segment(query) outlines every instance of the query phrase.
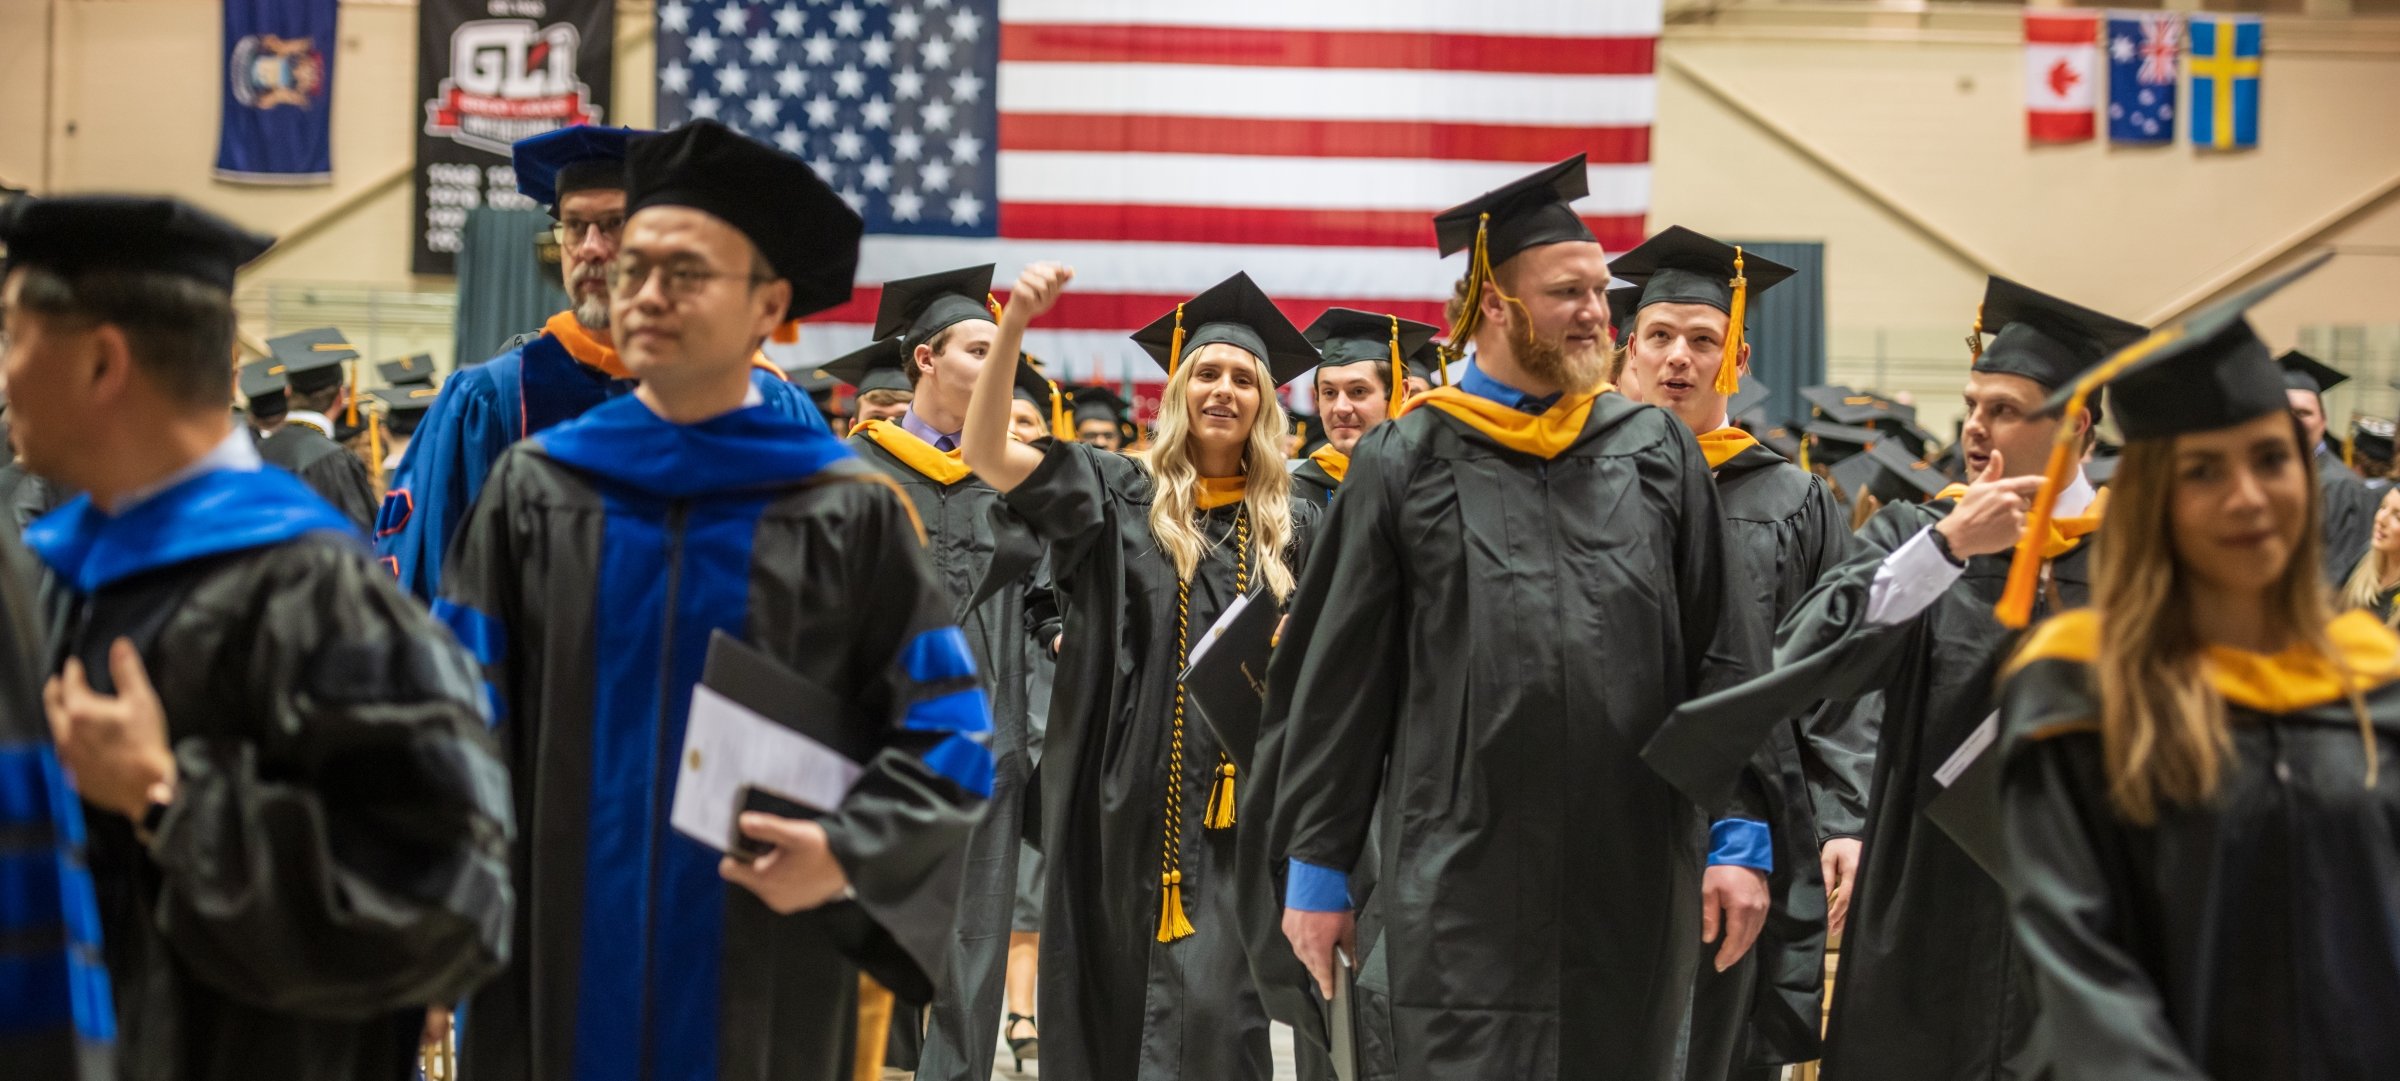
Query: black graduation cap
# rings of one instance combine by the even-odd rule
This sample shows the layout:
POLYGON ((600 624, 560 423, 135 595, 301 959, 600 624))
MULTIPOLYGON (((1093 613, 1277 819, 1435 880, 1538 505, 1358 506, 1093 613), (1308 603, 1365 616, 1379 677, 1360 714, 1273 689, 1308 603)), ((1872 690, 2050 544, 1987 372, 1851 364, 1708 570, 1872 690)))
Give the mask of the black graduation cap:
POLYGON ((430 353, 422 353, 403 358, 379 362, 378 370, 385 382, 393 386, 430 386, 433 382, 435 371, 434 359, 430 353))
POLYGON ((1884 418, 1876 422, 1873 427, 1901 443, 1914 457, 1925 458, 1941 446, 1941 439, 1932 432, 1907 419, 1895 415, 1884 418))
POLYGON ((2320 395, 2349 380, 2348 374, 2333 368, 2298 350, 2289 350, 2276 359, 2284 373, 2285 385, 2288 389, 2308 390, 2320 395))
POLYGON ((1569 204, 1589 193, 1585 154, 1578 154, 1435 215, 1434 222, 1440 254, 1445 256, 1475 247, 1480 234, 1486 264, 1495 268, 1528 248, 1562 242, 1593 242, 1596 238, 1569 204))
POLYGON ((1754 432, 1754 437, 1762 444, 1788 460, 1797 460, 1801 457, 1802 445, 1800 436, 1787 426, 1775 426, 1754 432))
POLYGON ((1953 482, 1962 482, 1965 478, 1965 464, 1963 447, 1954 441, 1929 461, 1934 468, 1941 472, 1953 482))
POLYGON ((1608 307, 1614 343, 1621 346, 1628 342, 1638 310, 1641 290, 1638 284, 1611 284, 1604 294, 1608 307))
POLYGON ((179 199, 118 195, 75 195, 43 197, 16 197, 0 205, 0 242, 7 250, 0 277, 19 266, 37 266, 66 275, 105 270, 138 270, 179 275, 231 292, 237 270, 268 250, 275 242, 179 199))
POLYGON ((438 390, 430 386, 410 386, 405 385, 375 389, 369 395, 382 404, 387 428, 395 435, 410 435, 438 396, 438 390))
POLYGON ((1657 303, 1703 304, 1729 314, 1729 324, 1715 387, 1720 394, 1732 394, 1739 386, 1738 357, 1744 343, 1748 299, 1786 280, 1795 273, 1793 268, 1747 253, 1743 249, 1680 226, 1670 226, 1610 263, 1611 275, 1641 287, 1635 311, 1657 303))
POLYGON ((1271 374, 1271 385, 1278 387, 1300 377, 1320 362, 1317 350, 1245 273, 1238 272, 1133 333, 1132 338, 1172 376, 1182 358, 1205 344, 1222 343, 1236 345, 1262 360, 1271 374))
POLYGON ((991 308, 990 287, 995 265, 985 264, 888 282, 884 285, 873 333, 878 338, 899 336, 904 349, 911 351, 951 326, 970 319, 997 321, 991 308))
POLYGON ((333 327, 320 327, 268 339, 266 343, 275 360, 281 365, 292 390, 305 395, 339 385, 344 379, 343 363, 360 357, 342 333, 333 327))
POLYGON ((244 398, 251 403, 253 413, 263 403, 273 407, 279 405, 288 388, 285 369, 281 362, 271 357, 251 361, 241 366, 238 373, 238 386, 244 398))
POLYGON ((1387 366, 1384 377, 1390 389, 1390 408, 1396 411, 1405 396, 1404 380, 1409 357, 1426 351, 1440 329, 1430 325, 1389 315, 1336 306, 1322 313, 1302 334, 1320 353, 1319 368, 1365 363, 1387 366))
POLYGON ((860 394, 876 390, 912 390, 913 386, 906 374, 906 367, 911 358, 897 337, 880 339, 823 365, 819 370, 832 378, 852 384, 860 394))
MULTIPOLYGON (((2059 491, 2067 485, 2076 463, 2071 453, 2075 416, 2104 385, 2117 390, 2117 426, 2127 441, 2163 439, 2186 433, 2217 430, 2289 408, 2283 369, 2243 316, 2249 308, 2323 265, 2333 254, 2324 252, 2189 317, 2181 323, 2161 328, 2114 354, 2057 391, 2037 415, 2063 417, 2050 463, 2026 521, 2026 536, 2046 536, 2059 491)), ((2017 630, 2029 621, 2041 562, 2037 545, 2020 544, 1996 616, 2003 625, 2017 630)))
POLYGON ((1975 352, 1972 371, 2021 376, 2052 390, 2065 385, 2109 355, 2144 337, 2146 327, 2088 309, 1995 275, 1990 277, 1970 343, 1975 352), (1988 343, 1983 343, 1984 328, 1997 328, 1988 343))
POLYGON ((1896 440, 1878 440, 1865 450, 1836 464, 1832 476, 1854 499, 1859 492, 1871 492, 1880 502, 1920 501, 1937 493, 1952 482, 1935 467, 1916 457, 1896 440))
POLYGON ((1407 365, 1409 374, 1433 384, 1446 384, 1446 369, 1442 357, 1442 343, 1438 341, 1429 341, 1408 356, 1407 365))
POLYGON ((636 129, 576 124, 514 142, 510 153, 519 192, 554 214, 562 196, 583 190, 627 188, 624 165, 630 138, 657 133, 636 129))
POLYGON ((1074 426, 1069 416, 1066 391, 1047 377, 1037 365, 1039 360, 1028 354, 1018 366, 1015 375, 1014 397, 1027 401, 1043 412, 1053 438, 1070 442, 1074 440, 1074 426))
POLYGON ((1762 383, 1753 380, 1745 384, 1728 398, 1726 409, 1728 418, 1737 421, 1755 413, 1754 422, 1762 426, 1766 415, 1765 410, 1773 390, 1762 383))
POLYGON ((2400 426, 2390 419, 2363 416, 2354 418, 2352 425, 2352 443, 2359 458, 2391 462, 2395 456, 2395 435, 2400 426))
POLYGON ((1883 396, 1840 385, 1822 385, 1802 388, 1799 395, 1817 410, 1820 415, 1838 425, 1865 427, 1891 416, 1891 401, 1883 396))
POLYGON ((784 316, 792 320, 844 303, 850 298, 865 223, 803 160, 735 133, 714 121, 700 120, 664 133, 633 136, 628 143, 625 172, 629 214, 651 206, 681 206, 696 209, 727 222, 757 245, 775 274, 789 282, 793 293, 784 316))
POLYGON ((1802 430, 1814 449, 1813 460, 1829 464, 1839 462, 1864 451, 1885 436, 1872 428, 1844 425, 1821 420, 1808 423, 1802 430))

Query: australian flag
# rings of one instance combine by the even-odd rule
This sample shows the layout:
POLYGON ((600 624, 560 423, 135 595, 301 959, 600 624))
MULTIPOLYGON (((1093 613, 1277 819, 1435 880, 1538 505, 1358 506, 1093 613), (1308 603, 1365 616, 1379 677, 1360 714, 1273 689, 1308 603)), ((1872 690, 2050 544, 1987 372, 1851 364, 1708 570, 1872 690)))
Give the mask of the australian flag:
POLYGON ((2167 13, 2112 14, 2108 21, 2109 93, 2109 138, 2114 143, 2163 144, 2172 142, 2184 24, 2181 14, 2167 13))
POLYGON ((224 7, 224 87, 216 178, 227 181, 270 184, 320 184, 330 182, 330 98, 336 42, 337 0, 226 0, 224 7))
POLYGON ((658 118, 662 128, 701 118, 713 119, 804 159, 864 217, 869 233, 987 237, 997 235, 997 85, 1000 27, 996 0, 682 0, 662 0, 657 9, 658 118))

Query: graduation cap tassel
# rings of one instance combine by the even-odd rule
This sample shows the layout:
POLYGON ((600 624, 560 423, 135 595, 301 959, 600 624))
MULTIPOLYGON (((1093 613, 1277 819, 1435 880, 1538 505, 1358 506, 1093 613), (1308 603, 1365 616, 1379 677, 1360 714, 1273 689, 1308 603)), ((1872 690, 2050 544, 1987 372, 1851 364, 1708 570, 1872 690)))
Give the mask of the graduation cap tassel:
POLYGON ((1978 361, 1984 348, 1983 333, 1984 305, 1979 303, 1976 316, 1970 334, 1966 339, 1970 354, 1971 363, 1978 361))
POLYGON ((1173 379, 1182 354, 1185 339, 1184 316, 1185 304, 1179 303, 1176 309, 1175 322, 1171 337, 1167 367, 1169 379, 1173 379))
POLYGON ((790 345, 797 344, 800 338, 800 321, 795 319, 785 321, 779 324, 770 335, 770 342, 781 345, 790 345))
POLYGON ((1458 315, 1441 349, 1440 377, 1444 386, 1448 386, 1447 363, 1460 359, 1480 321, 1480 295, 1491 273, 1487 242, 1490 216, 1488 212, 1480 215, 1470 257, 1467 289, 1458 315))
POLYGON ((370 415, 368 427, 368 449, 373 478, 378 491, 382 490, 386 483, 384 426, 381 417, 370 415))
POLYGON ((1386 416, 1397 416, 1405 399, 1406 393, 1404 358, 1401 351, 1399 322, 1396 316, 1391 316, 1390 348, 1391 364, 1389 384, 1390 390, 1386 416))
POLYGON ((1204 813, 1204 824, 1207 829, 1218 830, 1230 828, 1235 824, 1234 797, 1236 767, 1231 761, 1221 761, 1218 768, 1218 780, 1212 787, 1212 792, 1204 813))
POLYGON ((1070 420, 1065 404, 1065 396, 1059 384, 1051 379, 1048 383, 1050 390, 1051 412, 1050 420, 1053 438, 1062 443, 1075 442, 1075 432, 1070 420))
POLYGON ((2081 457, 2076 420, 2086 415, 2087 396, 2119 373, 2182 337, 2182 328, 2160 329, 2079 377, 2064 409, 2038 492, 2014 552, 2002 598, 1993 611, 1997 620, 2009 630, 2023 629, 2030 620, 2058 496, 2067 484, 2081 457))
POLYGON ((1733 262, 1734 274, 1729 283, 1731 294, 1728 329, 1719 371, 1713 389, 1719 394, 1730 395, 1739 390, 1739 356, 1743 345, 1747 287, 1742 248, 1736 244, 1733 262))

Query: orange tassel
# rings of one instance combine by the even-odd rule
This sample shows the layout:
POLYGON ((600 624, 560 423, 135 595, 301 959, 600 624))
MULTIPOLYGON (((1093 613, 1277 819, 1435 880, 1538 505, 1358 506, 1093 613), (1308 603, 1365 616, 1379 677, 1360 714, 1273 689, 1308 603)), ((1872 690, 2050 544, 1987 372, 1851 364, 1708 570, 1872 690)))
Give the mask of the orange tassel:
POLYGON ((1064 402, 1064 395, 1058 383, 1054 381, 1047 381, 1050 389, 1051 409, 1051 425, 1053 438, 1062 443, 1075 441, 1075 430, 1070 421, 1064 402))
POLYGON ((1735 246, 1734 275, 1729 284, 1732 290, 1728 328, 1720 368, 1713 389, 1720 394, 1731 395, 1739 390, 1739 356, 1743 346, 1746 314, 1746 280, 1742 248, 1735 246))
POLYGON ((1171 381, 1174 376, 1182 354, 1185 337, 1185 330, 1183 324, 1185 305, 1179 302, 1176 309, 1175 324, 1171 335, 1170 350, 1167 366, 1168 376, 1171 381))
POLYGON ((1387 417, 1396 417, 1406 397, 1405 366, 1401 350, 1397 316, 1392 316, 1390 343, 1391 367, 1389 384, 1390 392, 1387 407, 1387 417))
POLYGON ((1448 386, 1447 364, 1463 357, 1464 352, 1480 322, 1480 294, 1492 277, 1487 245, 1489 214, 1485 213, 1479 216, 1478 230, 1472 246, 1469 269, 1469 285, 1458 316, 1441 350, 1440 378, 1443 386, 1448 386))
POLYGON ((795 319, 786 321, 778 325, 771 333, 770 340, 776 344, 785 345, 797 344, 800 339, 800 321, 795 319))
POLYGON ((1186 916, 1183 904, 1181 886, 1182 876, 1179 871, 1169 871, 1162 876, 1162 896, 1161 917, 1157 937, 1159 942, 1172 942, 1194 933, 1194 928, 1186 916))
POLYGON ((1983 335, 1983 325, 1984 305, 1979 303, 1976 316, 1967 340, 1971 363, 1979 360, 1984 348, 1983 335))
POLYGON ((1227 829, 1235 824, 1235 802, 1234 795, 1236 766, 1229 761, 1221 761, 1218 771, 1218 781, 1212 788, 1212 793, 1204 813, 1204 826, 1208 829, 1227 829))

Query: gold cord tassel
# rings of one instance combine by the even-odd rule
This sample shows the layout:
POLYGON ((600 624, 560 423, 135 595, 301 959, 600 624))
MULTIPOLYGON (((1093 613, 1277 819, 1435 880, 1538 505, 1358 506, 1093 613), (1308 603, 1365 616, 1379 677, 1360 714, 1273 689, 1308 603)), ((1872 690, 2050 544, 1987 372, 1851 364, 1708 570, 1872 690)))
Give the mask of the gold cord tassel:
POLYGON ((1983 329, 1984 305, 1979 303, 1976 316, 1970 334, 1966 339, 1970 354, 1971 363, 1978 361, 1984 348, 1983 329))
POLYGON ((1389 384, 1390 390, 1386 416, 1397 416, 1405 399, 1405 365, 1401 350, 1397 316, 1391 316, 1390 345, 1391 368, 1389 384))
POLYGON ((1168 871, 1162 877, 1162 897, 1161 918, 1156 940, 1162 942, 1172 942, 1195 933, 1194 928, 1186 915, 1182 899, 1181 871, 1168 871))
POLYGON ((1746 316, 1746 280, 1742 247, 1735 245, 1734 275, 1730 282, 1731 296, 1728 327, 1721 364, 1713 387, 1717 393, 1730 395, 1739 390, 1739 357, 1744 343, 1744 324, 1746 316))
POLYGON ((1167 364, 1168 376, 1171 381, 1174 376, 1182 353, 1185 339, 1184 318, 1185 304, 1179 303, 1176 308, 1175 322, 1171 336, 1170 351, 1167 364))
POLYGON ((2355 450, 2357 442, 2357 432, 2355 426, 2348 439, 2344 440, 2342 458, 2345 467, 2355 469, 2355 450))
POLYGON ((1235 801, 1234 797, 1236 766, 1230 761, 1221 761, 1218 770, 1218 781, 1212 788, 1212 793, 1204 813, 1204 824, 1207 829, 1216 830, 1231 828, 1235 823, 1235 801))
POLYGON ((987 308, 990 312, 995 322, 999 321, 1003 314, 1003 308, 994 295, 987 292, 987 308))
POLYGON ((1472 245, 1468 275, 1469 286, 1463 298, 1461 309, 1441 349, 1442 364, 1440 373, 1442 385, 1448 386, 1447 363, 1460 359, 1480 322, 1480 295, 1491 275, 1487 246, 1489 213, 1480 215, 1475 239, 1472 245))
POLYGON ((1051 403, 1051 427, 1054 440, 1064 443, 1075 441, 1075 430, 1071 422, 1065 404, 1065 396, 1059 384, 1054 380, 1048 380, 1051 403))

